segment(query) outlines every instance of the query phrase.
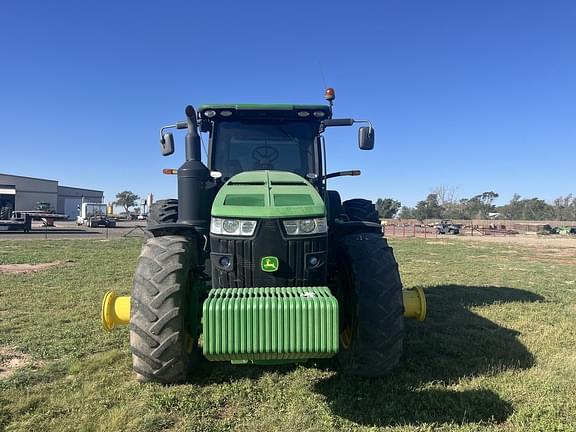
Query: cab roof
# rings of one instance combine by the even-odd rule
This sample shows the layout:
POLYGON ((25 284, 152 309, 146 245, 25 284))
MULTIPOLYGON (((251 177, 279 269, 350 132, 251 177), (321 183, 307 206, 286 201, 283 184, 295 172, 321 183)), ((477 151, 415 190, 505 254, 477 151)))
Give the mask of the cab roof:
POLYGON ((308 112, 310 118, 318 118, 318 120, 331 118, 331 108, 327 105, 303 105, 281 104, 207 104, 199 106, 199 113, 201 118, 211 119, 220 118, 227 118, 218 114, 223 111, 230 111, 229 117, 241 117, 245 118, 254 116, 255 117, 298 117, 300 112, 308 112), (217 115, 211 117, 206 115, 206 111, 215 111, 217 115), (313 113, 319 111, 325 114, 320 117, 316 117, 313 113))

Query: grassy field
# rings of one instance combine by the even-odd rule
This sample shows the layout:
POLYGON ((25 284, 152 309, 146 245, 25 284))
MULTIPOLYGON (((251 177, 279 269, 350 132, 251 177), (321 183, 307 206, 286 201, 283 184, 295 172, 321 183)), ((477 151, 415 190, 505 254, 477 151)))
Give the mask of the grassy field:
POLYGON ((99 317, 100 298, 108 288, 128 294, 140 242, 136 239, 102 241, 0 241, 0 264, 60 262, 55 266, 33 273, 0 273, 0 363, 4 367, 0 380, 0 430, 13 431, 216 431, 229 430, 252 431, 407 430, 492 431, 576 431, 576 247, 556 249, 550 241, 545 247, 464 241, 408 239, 392 241, 406 287, 425 286, 429 304, 428 321, 408 324, 406 351, 400 367, 388 378, 362 379, 340 376, 332 362, 276 367, 234 366, 226 364, 203 364, 192 383, 176 386, 138 385, 131 371, 127 328, 106 334, 101 328, 99 317))

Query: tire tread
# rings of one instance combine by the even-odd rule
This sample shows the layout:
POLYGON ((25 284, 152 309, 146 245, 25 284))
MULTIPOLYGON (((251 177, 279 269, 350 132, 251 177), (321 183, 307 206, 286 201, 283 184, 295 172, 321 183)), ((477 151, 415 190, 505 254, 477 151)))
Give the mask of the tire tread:
POLYGON ((340 239, 339 252, 344 260, 343 265, 348 266, 351 283, 352 297, 356 299, 355 312, 356 323, 352 331, 352 340, 348 349, 341 347, 338 358, 345 373, 363 376, 380 376, 386 374, 397 365, 402 355, 404 334, 404 309, 401 292, 402 288, 397 265, 392 249, 380 234, 361 232, 347 235, 340 239))
POLYGON ((186 291, 190 289, 192 263, 194 247, 192 238, 181 236, 150 237, 144 244, 137 266, 134 278, 131 313, 130 336, 131 349, 133 356, 133 369, 137 374, 139 381, 150 381, 166 383, 173 383, 185 381, 192 365, 194 354, 186 351, 186 333, 189 326, 185 305, 186 291))

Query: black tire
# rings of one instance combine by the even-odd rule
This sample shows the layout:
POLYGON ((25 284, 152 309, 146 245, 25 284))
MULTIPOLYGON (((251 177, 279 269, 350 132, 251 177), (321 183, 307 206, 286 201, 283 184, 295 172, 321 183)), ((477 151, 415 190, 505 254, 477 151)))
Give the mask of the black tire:
POLYGON ((0 208, 0 220, 6 220, 10 219, 11 215, 11 209, 8 207, 4 207, 0 208))
POLYGON ((337 358, 344 373, 354 375, 371 377, 384 375, 397 365, 403 352, 404 327, 402 288, 397 262, 386 240, 379 233, 358 233, 346 235, 338 241, 339 270, 337 288, 341 311, 342 332, 340 339, 340 348, 337 358))
POLYGON ((364 221, 369 222, 380 223, 380 220, 374 204, 370 200, 362 199, 352 199, 350 200, 344 201, 342 205, 344 212, 348 217, 350 221, 364 221))
MULTIPOLYGON (((149 211, 147 219, 147 226, 169 223, 176 223, 178 219, 178 199, 168 199, 166 200, 160 200, 152 204, 149 211)), ((144 236, 147 239, 153 237, 153 235, 150 231, 146 230, 144 236)))
POLYGON ((130 329, 130 340, 133 362, 133 367, 139 381, 148 382, 175 383, 185 381, 198 358, 198 338, 200 326, 200 309, 198 289, 195 285, 195 277, 192 271, 196 248, 194 238, 173 235, 152 238, 146 241, 139 258, 133 284, 130 329))
POLYGON ((326 196, 327 194, 327 204, 326 202, 328 212, 328 216, 329 224, 333 223, 335 219, 340 218, 343 212, 342 207, 341 199, 338 191, 328 190, 326 196))

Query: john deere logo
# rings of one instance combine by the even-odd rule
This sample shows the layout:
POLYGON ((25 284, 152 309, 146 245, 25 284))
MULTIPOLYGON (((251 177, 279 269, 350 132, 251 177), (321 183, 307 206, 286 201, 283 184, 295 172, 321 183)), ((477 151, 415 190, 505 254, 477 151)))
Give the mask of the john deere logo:
POLYGON ((277 257, 271 256, 266 256, 268 257, 263 257, 261 261, 261 269, 265 272, 274 272, 278 270, 279 266, 279 262, 277 257))

